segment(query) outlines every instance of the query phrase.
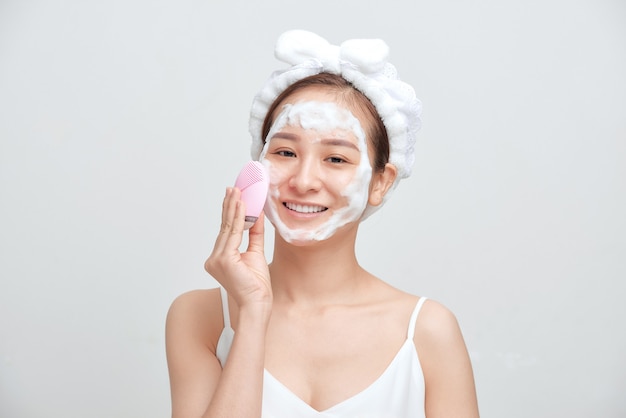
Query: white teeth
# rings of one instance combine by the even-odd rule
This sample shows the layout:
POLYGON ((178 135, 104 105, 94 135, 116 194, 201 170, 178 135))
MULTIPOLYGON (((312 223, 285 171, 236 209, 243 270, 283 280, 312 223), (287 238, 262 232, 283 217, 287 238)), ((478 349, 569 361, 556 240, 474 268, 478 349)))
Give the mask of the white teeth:
POLYGON ((326 207, 318 206, 311 206, 295 204, 286 202, 284 205, 289 209, 297 212, 304 213, 314 213, 321 212, 327 209, 326 207))

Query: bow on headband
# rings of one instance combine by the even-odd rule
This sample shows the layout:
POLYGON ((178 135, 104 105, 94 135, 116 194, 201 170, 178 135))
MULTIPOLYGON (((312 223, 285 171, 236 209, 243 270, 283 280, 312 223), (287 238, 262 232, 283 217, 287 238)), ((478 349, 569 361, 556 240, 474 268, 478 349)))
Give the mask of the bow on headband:
POLYGON ((333 45, 317 34, 302 30, 293 30, 284 33, 280 36, 276 44, 275 55, 277 59, 292 65, 297 65, 311 59, 319 61, 328 72, 340 74, 342 62, 352 63, 359 71, 365 74, 369 74, 382 71, 387 61, 389 49, 386 43, 379 39, 354 39, 345 41, 339 46, 333 45))

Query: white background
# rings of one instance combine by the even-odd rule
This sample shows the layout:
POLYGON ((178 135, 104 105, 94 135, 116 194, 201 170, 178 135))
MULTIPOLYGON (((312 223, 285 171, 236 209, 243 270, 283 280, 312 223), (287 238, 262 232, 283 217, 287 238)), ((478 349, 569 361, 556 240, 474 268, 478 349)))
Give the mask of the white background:
POLYGON ((414 85, 425 107, 413 178, 402 182, 387 206, 363 224, 357 253, 364 266, 398 287, 442 301, 458 315, 473 361, 482 417, 626 417, 626 238, 626 4, 617 0, 498 0, 409 2, 359 0, 302 2, 271 0, 253 2, 113 0, 105 1, 0 1, 0 417, 168 417, 169 393, 164 347, 164 319, 173 297, 187 290, 215 286, 202 267, 218 229, 222 194, 248 157, 247 116, 252 97, 272 71, 283 66, 273 58, 274 41, 283 30, 298 28, 316 31, 334 43, 357 37, 382 37, 391 47, 391 58, 403 79, 414 85))

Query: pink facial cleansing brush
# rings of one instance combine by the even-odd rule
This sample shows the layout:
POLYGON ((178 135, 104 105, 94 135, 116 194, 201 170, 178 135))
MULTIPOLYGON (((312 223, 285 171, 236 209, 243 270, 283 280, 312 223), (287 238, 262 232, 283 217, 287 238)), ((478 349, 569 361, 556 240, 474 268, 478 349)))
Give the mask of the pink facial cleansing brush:
POLYGON ((251 161, 243 167, 236 180, 235 186, 241 190, 241 198, 245 203, 246 209, 244 229, 249 229, 255 223, 263 209, 267 196, 269 185, 269 176, 265 167, 259 161, 251 161))

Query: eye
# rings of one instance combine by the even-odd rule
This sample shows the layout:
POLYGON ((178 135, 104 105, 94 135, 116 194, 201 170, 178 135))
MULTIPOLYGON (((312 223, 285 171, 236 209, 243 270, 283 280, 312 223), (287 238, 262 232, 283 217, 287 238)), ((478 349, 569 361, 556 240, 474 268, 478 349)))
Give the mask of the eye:
POLYGON ((328 157, 326 160, 331 163, 336 164, 346 163, 347 161, 344 159, 340 157, 332 156, 333 157, 328 157))
POLYGON ((285 150, 279 150, 281 151, 276 151, 275 154, 284 157, 295 157, 295 153, 291 151, 285 150))

